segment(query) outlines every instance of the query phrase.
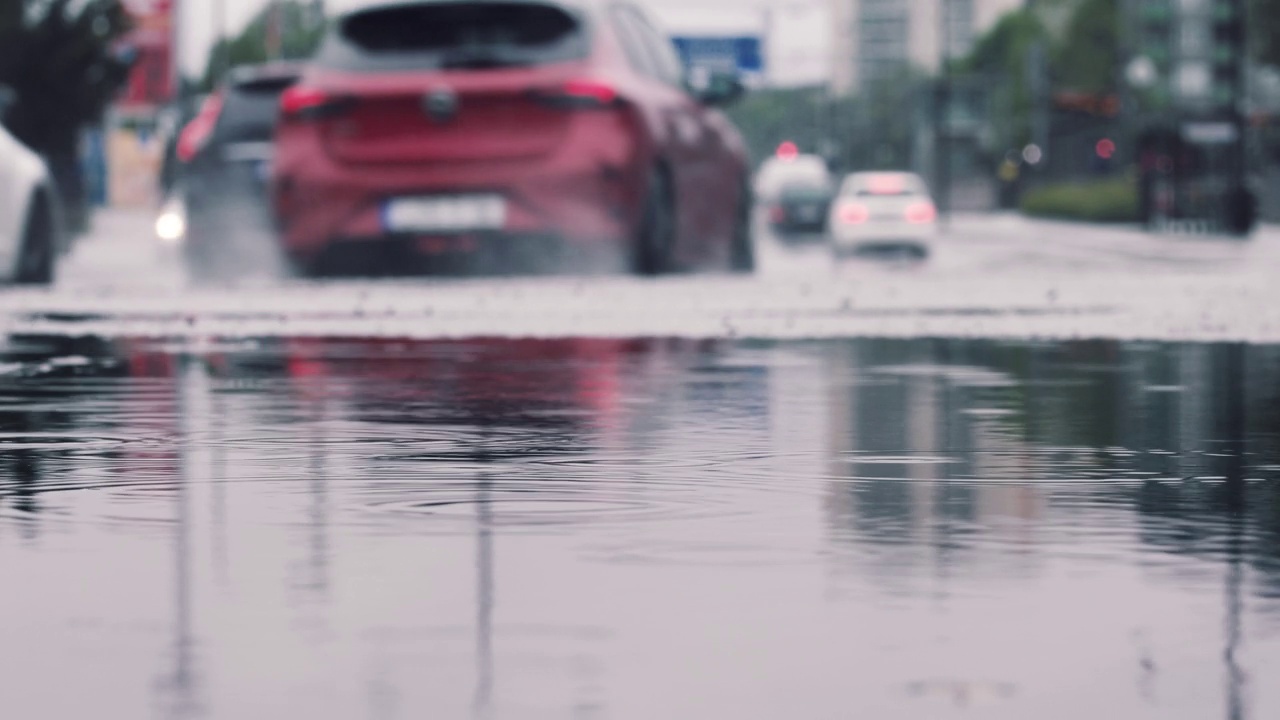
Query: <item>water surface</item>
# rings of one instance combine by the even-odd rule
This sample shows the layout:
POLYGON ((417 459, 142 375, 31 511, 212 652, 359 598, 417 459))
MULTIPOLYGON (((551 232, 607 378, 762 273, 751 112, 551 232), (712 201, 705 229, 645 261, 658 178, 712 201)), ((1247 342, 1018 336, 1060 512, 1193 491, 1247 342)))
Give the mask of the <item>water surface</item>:
POLYGON ((871 340, 804 344, 617 340, 432 342, 287 340, 190 343, 14 339, 0 362, 0 693, 8 716, 28 718, 860 718, 1280 718, 1280 595, 1280 348, 1200 345, 871 340))

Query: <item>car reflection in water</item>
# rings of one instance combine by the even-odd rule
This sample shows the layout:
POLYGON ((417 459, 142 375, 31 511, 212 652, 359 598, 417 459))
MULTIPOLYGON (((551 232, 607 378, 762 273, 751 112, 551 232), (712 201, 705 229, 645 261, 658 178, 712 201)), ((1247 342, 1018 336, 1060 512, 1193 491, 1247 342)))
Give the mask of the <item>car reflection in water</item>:
MULTIPOLYGON (((199 628, 191 614, 191 526, 200 526, 191 506, 204 506, 211 516, 215 559, 227 557, 226 453, 236 454, 236 431, 221 418, 234 413, 235 398, 275 394, 295 418, 308 456, 303 471, 312 501, 307 518, 306 557, 296 561, 295 602, 320 609, 330 603, 332 514, 343 512, 342 501, 390 505, 407 516, 440 511, 464 522, 450 527, 473 534, 475 567, 473 645, 475 680, 472 710, 476 717, 490 717, 502 645, 541 645, 538 631, 526 639, 507 629, 505 644, 495 639, 496 565, 501 553, 496 530, 573 519, 572 502, 590 501, 591 483, 578 490, 557 471, 521 488, 509 476, 530 460, 616 453, 661 427, 661 418, 631 416, 623 438, 625 384, 638 375, 659 378, 711 351, 717 343, 638 340, 574 340, 528 341, 493 339, 438 343, 369 340, 347 341, 295 339, 224 347, 198 357, 177 358, 153 344, 143 343, 129 364, 141 376, 171 372, 179 387, 183 436, 198 438, 181 452, 184 481, 175 496, 175 626, 171 672, 159 686, 169 717, 194 717, 200 711, 199 628), (433 479, 447 486, 440 499, 412 489, 433 479), (414 498, 411 505, 387 499, 406 491, 414 498), (548 512, 533 509, 541 495, 550 499, 548 512), (192 497, 210 479, 209 498, 192 497), (365 493, 351 494, 351 485, 363 485, 365 493)), ((368 680, 371 711, 389 707, 401 693, 397 667, 384 667, 368 680)), ((576 671, 580 709, 592 708, 593 661, 576 671)), ((376 651, 392 666, 404 643, 392 642, 376 651)), ((285 440, 269 433, 264 440, 285 440)))

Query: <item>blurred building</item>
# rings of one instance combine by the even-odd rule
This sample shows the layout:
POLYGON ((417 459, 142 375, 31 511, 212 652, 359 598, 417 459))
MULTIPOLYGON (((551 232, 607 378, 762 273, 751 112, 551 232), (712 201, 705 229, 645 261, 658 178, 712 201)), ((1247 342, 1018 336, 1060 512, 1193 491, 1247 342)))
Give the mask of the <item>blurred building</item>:
POLYGON ((86 143, 85 164, 97 201, 119 206, 148 206, 156 201, 156 180, 160 164, 160 149, 154 140, 156 124, 160 111, 174 99, 177 86, 177 71, 174 59, 174 32, 179 3, 175 0, 126 0, 123 4, 133 23, 133 29, 118 46, 117 52, 132 63, 131 71, 121 95, 108 111, 100 138, 96 128, 86 143))
POLYGON ((171 100, 176 86, 176 72, 173 60, 173 22, 175 11, 175 0, 127 0, 124 4, 133 21, 133 29, 124 40, 120 49, 124 54, 132 59, 132 68, 122 95, 117 104, 117 109, 150 112, 171 100))
POLYGON ((1002 15, 1023 5, 1025 0, 830 0, 833 36, 831 85, 835 94, 844 95, 856 92, 878 79, 886 78, 910 68, 932 72, 937 70, 944 52, 955 58, 967 54, 976 38, 995 24, 1002 15))

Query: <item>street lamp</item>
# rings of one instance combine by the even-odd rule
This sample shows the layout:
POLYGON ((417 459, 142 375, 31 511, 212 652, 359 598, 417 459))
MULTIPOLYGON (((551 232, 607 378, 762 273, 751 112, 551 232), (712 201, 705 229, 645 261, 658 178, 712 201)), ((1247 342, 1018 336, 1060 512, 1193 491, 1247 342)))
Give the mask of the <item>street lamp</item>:
POLYGON ((1146 91, 1154 87, 1159 78, 1158 69, 1154 61, 1149 56, 1141 55, 1132 59, 1128 64, 1125 71, 1125 77, 1131 87, 1138 90, 1146 91))

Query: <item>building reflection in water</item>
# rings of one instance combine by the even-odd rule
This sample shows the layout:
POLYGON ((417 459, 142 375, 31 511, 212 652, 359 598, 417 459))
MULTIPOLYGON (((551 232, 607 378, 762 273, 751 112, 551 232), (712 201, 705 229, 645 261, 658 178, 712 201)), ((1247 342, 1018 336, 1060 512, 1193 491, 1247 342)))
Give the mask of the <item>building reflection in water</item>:
MULTIPOLYGON (((1171 345, 1092 342, 1053 344, 946 341, 922 342, 865 341, 836 345, 828 354, 838 386, 830 405, 832 436, 828 518, 834 541, 851 549, 846 561, 890 584, 908 582, 926 568, 945 596, 946 577, 1019 542, 1033 565, 1038 528, 1061 512, 1087 513, 1092 506, 1127 512, 1144 546, 1217 564, 1223 583, 1225 718, 1247 718, 1246 676, 1239 662, 1249 570, 1257 571, 1261 594, 1273 596, 1280 583, 1280 502, 1274 482, 1249 482, 1280 470, 1280 417, 1274 402, 1280 392, 1280 364, 1274 349, 1248 349, 1240 345, 1171 345)), ((1031 572, 1031 566, 1003 558, 1004 572, 1031 572)))
MULTIPOLYGON (((944 342, 918 343, 864 342, 835 345, 830 352, 836 385, 829 408, 832 439, 832 482, 828 510, 838 542, 882 546, 876 555, 888 581, 907 577, 897 569, 925 564, 936 579, 943 579, 966 549, 965 539, 984 523, 1005 526, 1001 517, 1025 521, 1011 526, 1011 532, 1031 534, 1044 501, 1034 487, 1010 482, 1026 476, 1030 468, 1010 425, 1020 420, 1016 381, 1004 369, 982 364, 967 347, 944 342), (993 481, 980 484, 954 481, 977 477, 993 481)), ((945 583, 935 587, 945 593, 945 583)))

